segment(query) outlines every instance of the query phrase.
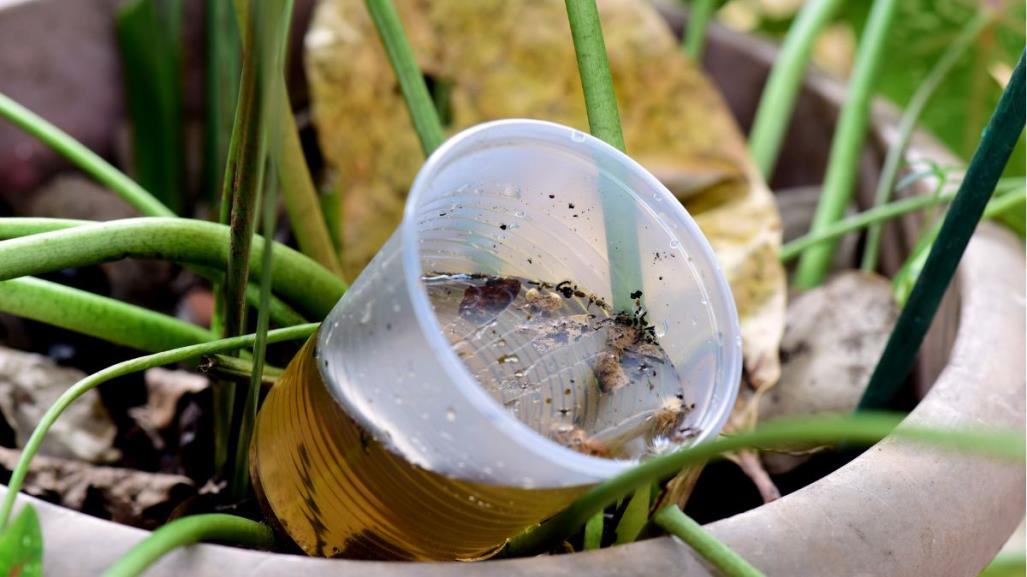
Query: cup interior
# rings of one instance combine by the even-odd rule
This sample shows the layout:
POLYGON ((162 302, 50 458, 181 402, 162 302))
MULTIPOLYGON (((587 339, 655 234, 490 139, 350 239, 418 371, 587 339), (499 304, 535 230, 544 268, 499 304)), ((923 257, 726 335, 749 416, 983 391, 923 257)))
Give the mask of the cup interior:
MULTIPOLYGON (((741 340, 732 295, 707 241, 680 203, 650 174, 623 153, 590 136, 562 125, 532 120, 504 120, 480 125, 453 137, 428 160, 413 185, 398 235, 406 290, 427 346, 434 351, 452 394, 460 396, 468 409, 508 442, 507 450, 533 456, 539 466, 574 471, 557 484, 603 479, 631 465, 634 460, 602 458, 571 450, 544 433, 568 406, 590 414, 600 407, 599 428, 615 426, 618 420, 645 418, 644 405, 651 405, 653 395, 669 397, 676 393, 661 380, 654 392, 612 395, 564 394, 577 359, 552 355, 522 343, 512 345, 518 358, 516 366, 503 366, 504 353, 497 350, 494 362, 476 366, 461 356, 444 330, 449 318, 441 318, 424 280, 435 275, 481 275, 522 281, 521 294, 537 286, 595 296, 612 314, 629 307, 635 315, 644 312, 644 322, 674 368, 687 411, 679 426, 689 434, 675 438, 673 446, 695 443, 718 433, 733 406, 740 376, 741 340), (528 365, 533 371, 529 426, 511 410, 503 395, 482 388, 482 374, 500 383, 528 365)), ((502 340, 516 339, 516 327, 505 327, 502 340)), ((441 467, 458 476, 471 458, 461 467, 441 467)), ((450 405, 444 412, 446 422, 458 411, 450 405)))

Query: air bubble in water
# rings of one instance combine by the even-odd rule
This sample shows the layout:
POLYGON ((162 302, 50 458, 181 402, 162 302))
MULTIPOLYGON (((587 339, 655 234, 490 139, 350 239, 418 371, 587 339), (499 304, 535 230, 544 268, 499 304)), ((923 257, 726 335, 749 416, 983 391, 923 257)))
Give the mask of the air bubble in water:
POLYGON ((524 218, 525 216, 525 212, 520 210, 517 210, 513 213, 515 217, 520 218, 524 218))
POLYGON ((521 198, 521 189, 517 186, 512 184, 508 184, 501 187, 500 191, 503 196, 514 198, 521 198))
POLYGON ((653 195, 653 200, 658 203, 663 201, 663 196, 658 193, 653 195))
POLYGON ((671 249, 675 249, 679 247, 680 243, 677 239, 673 239, 672 241, 671 239, 670 245, 669 245, 671 249))
POLYGON ((374 301, 368 301, 362 313, 360 320, 359 319, 360 324, 366 324, 370 322, 373 312, 373 307, 374 301))
POLYGON ((585 141, 585 134, 576 130, 572 130, 571 137, 572 141, 581 143, 585 141))
POLYGON ((451 408, 447 408, 445 415, 447 421, 450 422, 455 422, 456 418, 456 414, 455 410, 451 408))

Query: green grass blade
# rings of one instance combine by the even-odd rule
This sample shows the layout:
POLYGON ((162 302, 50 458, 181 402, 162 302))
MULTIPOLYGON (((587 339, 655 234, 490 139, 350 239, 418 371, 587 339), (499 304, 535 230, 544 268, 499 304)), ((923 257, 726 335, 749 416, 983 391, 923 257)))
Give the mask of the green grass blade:
POLYGON ((718 0, 693 0, 688 16, 688 24, 683 40, 682 46, 686 54, 696 62, 701 62, 705 43, 707 27, 714 14, 718 0))
POLYGON ((784 40, 760 99, 749 138, 749 149, 756 165, 767 180, 772 176, 786 131, 793 114, 797 98, 815 42, 821 31, 831 20, 843 0, 809 0, 802 8, 784 40))
POLYGON ((597 6, 595 0, 565 0, 585 101, 590 130, 591 134, 624 152, 625 146, 617 103, 597 6))
MULTIPOLYGON (((885 52, 888 32, 899 0, 874 0, 869 19, 861 39, 847 95, 832 143, 829 161, 822 194, 809 232, 816 233, 840 219, 851 198, 855 184, 859 161, 866 135, 874 86, 885 52)), ((834 240, 814 245, 805 250, 800 258, 794 281, 795 286, 800 289, 814 288, 824 280, 837 244, 834 240)))
POLYGON ((39 140, 99 182, 110 189, 129 204, 146 216, 175 216, 175 214, 141 186, 95 153, 52 124, 6 96, 0 92, 0 116, 39 140))
POLYGON ((164 555, 176 548, 207 540, 223 541, 245 546, 269 549, 274 546, 274 533, 269 527, 261 523, 242 517, 218 513, 209 513, 179 518, 159 528, 133 547, 114 565, 103 574, 104 577, 134 577, 140 575, 164 555))
POLYGON ((432 98, 414 56, 412 48, 406 36, 397 12, 391 0, 366 0, 366 6, 379 34, 389 60, 398 82, 425 156, 429 155, 444 141, 444 133, 432 98))
POLYGON ((591 517, 641 487, 671 477, 687 466, 700 464, 711 458, 743 449, 785 447, 797 444, 830 445, 844 441, 851 445, 870 445, 889 435, 896 440, 928 444, 944 449, 975 453, 1020 462, 1024 461, 1025 442, 1022 433, 973 430, 958 431, 911 426, 900 426, 902 415, 865 413, 860 415, 831 415, 807 416, 800 419, 783 419, 761 424, 754 430, 720 438, 649 460, 593 488, 557 515, 511 540, 502 553, 507 556, 520 556, 536 554, 548 550, 584 525, 591 517))
POLYGON ((134 169, 137 181, 174 212, 181 213, 184 207, 184 144, 182 98, 181 4, 179 0, 133 0, 119 7, 115 20, 131 127, 134 169))
MULTIPOLYGON (((35 223, 40 225, 35 234, 0 242, 0 280, 41 274, 64 268, 83 266, 127 258, 157 259, 218 269, 223 269, 227 254, 228 228, 223 225, 196 220, 173 218, 133 218, 67 228, 68 220, 58 220, 54 230, 48 230, 45 219, 35 219, 35 223)), ((346 290, 346 284, 309 258, 284 245, 275 243, 273 259, 273 290, 301 313, 311 318, 320 319, 326 315, 346 290)), ((249 255, 251 274, 260 277, 265 240, 258 236, 249 255)), ((21 232, 27 232, 22 219, 0 218, 0 238, 6 236, 5 231, 9 224, 21 232)))
POLYGON ((687 544, 721 574, 726 577, 762 577, 764 574, 750 564, 728 547, 710 534, 697 523, 686 515, 675 505, 669 505, 656 513, 653 517, 654 522, 669 533, 673 534, 687 544))
MULTIPOLYGON (((991 20, 991 10, 983 9, 968 23, 934 66, 928 75, 909 101, 901 119, 898 130, 898 137, 889 150, 885 160, 875 193, 874 206, 884 205, 889 199, 905 155, 906 150, 918 123, 927 105, 941 84, 991 20)), ((862 270, 870 272, 876 270, 882 227, 879 223, 874 223, 868 229, 861 265, 862 270)))
POLYGON ((41 322, 144 351, 158 351, 208 341, 214 338, 210 332, 200 327, 169 316, 88 292, 32 277, 24 277, 0 282, 0 311, 41 322))
POLYGON ((206 0, 205 5, 205 90, 204 147, 204 181, 210 207, 216 211, 220 205, 220 196, 227 159, 241 72, 241 39, 230 5, 230 0, 206 0))
POLYGON ((885 408, 909 373, 921 344, 961 258, 1024 128, 1024 59, 1022 55, 972 158, 958 192, 947 213, 920 274, 900 315, 860 402, 858 410, 885 408))

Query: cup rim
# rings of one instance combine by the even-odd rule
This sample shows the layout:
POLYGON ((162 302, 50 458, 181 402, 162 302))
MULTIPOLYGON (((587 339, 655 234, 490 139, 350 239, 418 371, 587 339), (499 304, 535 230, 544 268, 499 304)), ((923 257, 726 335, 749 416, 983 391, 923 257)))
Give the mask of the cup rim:
MULTIPOLYGON (((664 196, 661 209, 672 211, 687 230, 674 235, 691 235, 698 240, 699 254, 690 255, 698 261, 704 261, 714 272, 702 288, 708 291, 715 290, 724 296, 722 310, 714 310, 714 317, 722 335, 729 382, 740 383, 742 362, 740 347, 732 344, 740 335, 738 316, 731 290, 708 241, 686 209, 660 181, 637 162, 618 149, 597 138, 562 124, 532 119, 505 119, 482 123, 464 130, 448 139, 431 154, 419 171, 409 191, 399 231, 404 282, 412 304, 415 318, 429 345, 449 379, 461 394, 518 448, 581 476, 604 480, 637 465, 639 459, 610 459, 583 454, 561 445, 532 429, 506 410, 480 385, 443 335, 442 328, 432 310, 424 283, 418 239, 416 212, 423 192, 429 187, 437 173, 444 169, 452 153, 472 141, 476 143, 509 141, 519 136, 536 139, 545 134, 547 144, 576 148, 586 144, 598 153, 640 177, 652 192, 664 196), (518 134, 522 130, 531 134, 518 134)), ((738 392, 737 386, 731 389, 697 435, 680 446, 694 446, 719 433, 729 416, 738 392)), ((647 200, 637 199, 652 209, 647 200)))

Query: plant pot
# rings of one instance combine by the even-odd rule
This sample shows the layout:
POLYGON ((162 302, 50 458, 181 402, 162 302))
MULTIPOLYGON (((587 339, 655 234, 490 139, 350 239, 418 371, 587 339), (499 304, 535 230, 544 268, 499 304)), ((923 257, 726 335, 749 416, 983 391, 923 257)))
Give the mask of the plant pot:
MULTIPOLYGON (((929 451, 885 440, 832 474, 777 501, 707 526, 711 532, 769 575, 975 575, 993 557, 1023 516, 1025 467, 965 455, 929 451)), ((915 379, 922 400, 908 418, 909 422, 947 427, 984 424, 1017 429, 1024 428, 1025 366, 1025 259, 1021 243, 1009 232, 985 222, 976 232, 921 353, 915 379)), ((708 575, 707 571, 685 544, 669 536, 587 553, 470 564, 452 563, 418 564, 317 559, 202 544, 176 551, 154 566, 146 575, 335 575, 346 574, 380 576, 486 575, 708 575)), ((33 504, 39 512, 44 534, 47 575, 92 575, 106 569, 147 533, 21 496, 18 505, 33 504)), ((846 92, 842 84, 816 73, 809 74, 773 185, 778 190, 821 182, 835 117, 846 92)), ((704 63, 746 130, 776 50, 766 43, 713 26, 704 63)), ((859 196, 864 201, 871 196, 883 150, 894 139, 897 112, 880 102, 872 123, 873 134, 865 154, 859 196)), ((912 215, 887 226, 882 266, 893 273, 915 239, 921 220, 912 215)), ((954 163, 951 155, 922 133, 913 140, 909 158, 931 158, 943 165, 954 163)), ((77 88, 102 94, 106 102, 119 102, 120 85, 103 75, 78 80, 77 88)), ((111 143, 120 105, 104 108, 108 122, 92 133, 89 142, 111 143)), ((106 62, 117 61, 111 31, 100 26, 104 41, 90 41, 106 62)), ((0 71, 13 69, 6 46, 11 38, 0 32, 0 71)), ((40 71, 55 74, 54 82, 63 82, 63 66, 42 62, 40 71)), ((15 151, 3 149, 13 128, 0 126, 0 158, 15 151)), ((1 10, 29 10, 52 1, 39 0, 1 10)), ((904 194, 926 194, 930 183, 922 181, 904 194)), ((31 43, 30 55, 47 42, 31 43)))

